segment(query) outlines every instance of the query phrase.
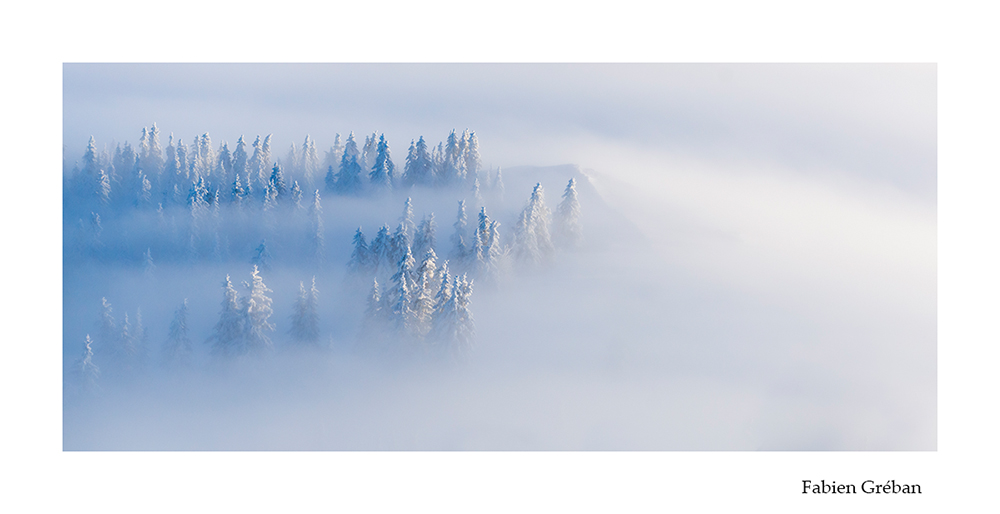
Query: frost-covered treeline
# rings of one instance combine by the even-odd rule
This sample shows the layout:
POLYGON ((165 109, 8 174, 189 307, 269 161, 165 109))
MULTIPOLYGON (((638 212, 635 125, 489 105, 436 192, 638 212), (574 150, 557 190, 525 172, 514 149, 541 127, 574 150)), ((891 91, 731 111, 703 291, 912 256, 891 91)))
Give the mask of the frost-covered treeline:
POLYGON ((351 132, 343 143, 338 135, 322 159, 310 136, 279 160, 272 155, 270 134, 249 144, 240 136, 232 150, 226 141, 215 147, 207 133, 195 138, 190 146, 170 135, 164 148, 156 125, 142 131, 137 148, 127 142, 99 152, 94 138, 66 181, 64 196, 66 265, 93 263, 117 269, 135 267, 150 281, 207 264, 233 271, 220 274, 211 290, 221 298, 211 330, 198 334, 191 329, 188 299, 176 304, 166 334, 147 334, 139 308, 117 320, 108 298, 102 298, 97 323, 79 339, 81 356, 69 366, 84 389, 99 389, 101 381, 116 376, 137 377, 151 367, 180 368, 193 365, 202 346, 211 360, 260 355, 286 347, 327 347, 331 340, 319 330, 329 316, 329 305, 323 305, 316 277, 339 274, 346 277, 340 290, 329 292, 359 306, 354 349, 361 353, 466 357, 474 346, 473 286, 498 291, 510 274, 551 264, 556 244, 572 248, 580 239, 579 208, 573 179, 569 181, 553 219, 540 183, 533 188, 519 215, 506 211, 507 227, 494 217, 494 206, 503 205, 505 192, 501 170, 484 171, 475 132, 452 133, 431 150, 422 136, 411 142, 403 167, 396 167, 384 133, 367 135, 361 148, 351 132), (361 211, 382 212, 392 199, 419 189, 436 192, 434 198, 453 198, 450 211, 437 217, 430 204, 417 219, 414 209, 425 209, 406 196, 400 216, 368 236, 360 225, 349 238, 337 230, 333 240, 328 232, 330 208, 338 213, 337 225, 361 211), (276 317, 269 275, 304 272, 314 275, 311 281, 300 280, 291 316, 276 317), (438 235, 438 220, 451 218, 455 221, 446 224, 446 234, 438 235))

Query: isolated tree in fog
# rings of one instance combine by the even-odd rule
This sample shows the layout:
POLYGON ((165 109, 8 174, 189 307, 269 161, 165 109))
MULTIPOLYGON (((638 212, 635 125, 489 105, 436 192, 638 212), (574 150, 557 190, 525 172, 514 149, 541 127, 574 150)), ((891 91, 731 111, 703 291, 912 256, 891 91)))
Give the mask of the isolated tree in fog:
POLYGON ((317 345, 319 340, 318 317, 317 311, 318 293, 314 276, 309 291, 304 287, 304 283, 300 281, 300 290, 294 308, 290 333, 295 343, 317 345))
POLYGON ((560 246, 567 247, 573 247, 577 246, 582 238, 582 233, 579 220, 580 214, 580 207, 575 186, 575 179, 571 177, 562 196, 563 199, 557 207, 554 223, 554 236, 556 241, 560 246))
POLYGON ((259 352, 272 348, 271 338, 266 333, 274 331, 274 325, 267 321, 273 312, 271 298, 265 293, 272 292, 263 282, 256 265, 254 267, 250 283, 245 284, 250 290, 248 296, 243 298, 242 309, 245 314, 245 340, 247 351, 252 352, 259 352))
POLYGON ((170 365, 185 365, 190 363, 193 352, 192 344, 190 339, 187 319, 188 311, 188 301, 185 299, 175 312, 174 317, 170 324, 169 329, 168 338, 163 348, 163 354, 164 362, 170 365))
POLYGON ((254 255, 251 260, 251 264, 254 264, 256 269, 258 267, 263 270, 270 270, 272 258, 267 248, 265 240, 262 240, 259 246, 254 251, 254 255))
POLYGON ((94 352, 92 346, 93 343, 88 333, 85 338, 83 354, 76 364, 76 369, 81 381, 81 385, 85 391, 92 391, 97 389, 100 376, 100 372, 99 368, 93 361, 94 352))
POLYGON ((212 344, 212 353, 221 356, 231 356, 240 355, 246 352, 245 339, 245 314, 240 301, 238 293, 232 284, 228 274, 223 283, 223 298, 219 321, 215 325, 213 334, 209 340, 212 344))

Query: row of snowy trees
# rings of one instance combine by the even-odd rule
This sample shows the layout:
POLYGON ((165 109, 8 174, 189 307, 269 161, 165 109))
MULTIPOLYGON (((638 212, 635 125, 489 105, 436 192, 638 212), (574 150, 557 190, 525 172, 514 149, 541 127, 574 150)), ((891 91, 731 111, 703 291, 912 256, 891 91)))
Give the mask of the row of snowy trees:
MULTIPOLYGON (((581 242, 580 209, 575 179, 569 179, 553 220, 544 198, 544 190, 540 184, 536 185, 514 228, 513 236, 505 243, 500 232, 500 222, 489 217, 484 206, 480 208, 476 224, 470 228, 464 199, 458 202, 458 210, 450 241, 451 247, 446 256, 454 269, 494 282, 500 279, 509 266, 511 256, 520 263, 529 266, 541 264, 551 256, 555 246, 573 248, 581 242)), ((414 221, 411 199, 407 198, 396 228, 390 235, 389 225, 383 225, 369 244, 360 226, 355 232, 352 252, 348 267, 354 274, 386 279, 391 272, 396 272, 403 257, 407 252, 423 261, 437 259, 437 228, 434 213, 424 216, 418 226, 414 221)))
POLYGON ((423 136, 411 142, 402 171, 396 168, 384 134, 372 133, 360 148, 352 131, 343 144, 339 135, 321 160, 315 142, 307 135, 301 147, 291 146, 283 160, 272 157, 271 136, 258 137, 248 146, 242 135, 231 152, 225 140, 216 150, 208 133, 196 137, 190 146, 170 135, 166 148, 161 147, 159 129, 154 124, 149 129, 143 128, 138 147, 134 148, 130 143, 118 144, 113 151, 99 151, 92 136, 81 161, 70 174, 67 192, 74 202, 96 211, 106 206, 164 207, 173 204, 186 204, 194 209, 219 203, 243 204, 252 201, 267 209, 279 202, 300 203, 305 192, 323 189, 330 193, 357 195, 413 186, 466 186, 478 192, 481 177, 502 194, 503 185, 499 173, 492 177, 484 176, 478 141, 474 132, 466 131, 459 135, 453 130, 444 142, 429 150, 423 136))
MULTIPOLYGON (((219 319, 207 341, 211 346, 211 354, 220 357, 234 357, 251 354, 260 354, 274 348, 270 335, 276 327, 269 319, 273 313, 272 301, 268 294, 273 291, 265 285, 258 269, 254 266, 250 281, 243 284, 248 293, 241 297, 228 275, 223 282, 223 298, 219 319)), ((137 311, 134 326, 130 323, 128 313, 120 324, 115 319, 111 304, 103 297, 96 338, 86 335, 83 354, 75 365, 86 387, 96 386, 102 370, 110 370, 112 376, 134 376, 142 372, 151 359, 147 333, 142 324, 141 311, 137 311)), ((293 346, 318 346, 320 342, 318 308, 318 291, 313 277, 311 287, 307 289, 302 281, 294 308, 289 333, 293 346)), ((168 367, 180 367, 192 364, 194 351, 188 325, 189 308, 186 298, 175 312, 161 350, 161 363, 168 367)))

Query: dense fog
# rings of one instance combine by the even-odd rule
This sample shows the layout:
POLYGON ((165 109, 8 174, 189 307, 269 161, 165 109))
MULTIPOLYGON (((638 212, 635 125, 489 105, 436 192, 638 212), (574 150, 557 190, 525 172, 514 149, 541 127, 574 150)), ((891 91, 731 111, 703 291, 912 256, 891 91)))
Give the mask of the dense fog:
POLYGON ((931 450, 936 448, 936 168, 934 68, 925 66, 389 65, 66 65, 64 89, 64 448, 68 450, 931 450), (358 232, 370 251, 384 225, 388 244, 359 261, 358 232), (435 244, 419 240, 433 214, 435 244), (426 272, 427 248, 434 249, 437 272, 426 272), (226 297, 227 276, 237 297, 226 297))

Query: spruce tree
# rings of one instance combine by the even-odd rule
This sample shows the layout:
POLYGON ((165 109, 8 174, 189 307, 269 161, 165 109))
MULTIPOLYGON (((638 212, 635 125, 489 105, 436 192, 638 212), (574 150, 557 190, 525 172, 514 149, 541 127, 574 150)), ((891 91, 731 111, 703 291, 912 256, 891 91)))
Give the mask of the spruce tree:
POLYGON ((575 179, 571 177, 562 196, 563 199, 557 207, 554 225, 554 232, 555 240, 560 246, 570 248, 578 246, 582 238, 582 233, 579 220, 580 214, 580 208, 575 187, 575 179))
POLYGON ((318 345, 319 341, 318 316, 317 312, 318 294, 314 275, 311 287, 307 292, 303 282, 300 282, 300 291, 293 312, 290 333, 294 342, 300 345, 318 345))
POLYGON ((349 271, 358 274, 367 273, 373 271, 375 258, 372 253, 367 244, 364 235, 359 227, 354 235, 353 242, 354 248, 352 252, 348 266, 349 271))
POLYGON ((245 284, 249 289, 249 294, 243 300, 241 307, 245 315, 245 340, 247 351, 251 353, 259 353, 272 348, 272 342, 267 333, 274 331, 275 326, 267 321, 273 312, 271 305, 273 300, 265 293, 272 292, 263 282, 256 265, 251 273, 251 282, 245 284))
POLYGON ((464 159, 465 171, 467 175, 467 181, 471 184, 478 181, 480 171, 482 167, 482 162, 479 150, 479 144, 474 131, 469 133, 466 145, 464 151, 464 159))
MULTIPOLYGON (((238 181, 248 185, 250 184, 247 173, 248 171, 248 156, 246 150, 246 146, 242 134, 238 140, 232 158, 232 170, 234 184, 238 181)), ((240 198, 247 196, 248 191, 243 191, 240 198)))
MULTIPOLYGON (((189 335, 189 331, 187 319, 188 313, 188 302, 185 298, 182 303, 176 310, 169 327, 168 338, 163 348, 163 359, 165 364, 169 366, 181 366, 190 364, 193 356, 193 349, 189 335)), ((226 302, 223 303, 225 308, 226 302)), ((235 290, 231 291, 235 294, 235 290)))
POLYGON ((394 178, 394 166, 391 159, 389 147, 383 134, 379 138, 376 151, 375 162, 371 168, 369 176, 372 187, 377 191, 387 191, 392 189, 394 178))
POLYGON ((250 262, 254 264, 255 270, 258 266, 261 269, 266 271, 271 269, 271 264, 272 258, 266 246, 266 240, 262 240, 259 246, 254 251, 254 255, 250 262))
POLYGON ((395 291, 391 310, 394 328, 401 333, 412 333, 415 326, 414 312, 412 303, 413 299, 411 291, 414 287, 413 275, 415 262, 408 247, 407 247, 397 266, 397 271, 391 278, 395 291))
POLYGON ((328 169, 332 167, 339 166, 344 150, 344 146, 341 142, 341 137, 339 133, 337 133, 333 144, 329 150, 325 154, 322 166, 328 169))
POLYGON ((300 168, 305 185, 310 188, 314 188, 314 176, 320 171, 320 161, 314 140, 313 141, 307 133, 302 147, 300 168))
POLYGON ((313 253, 317 265, 321 265, 325 254, 324 233, 320 192, 317 188, 314 193, 314 198, 309 209, 310 233, 309 235, 313 253))
POLYGON ((238 293, 232 284, 228 275, 223 283, 223 295, 222 308, 219 320, 215 326, 213 334, 209 341, 212 345, 212 354, 220 356, 233 356, 242 355, 246 350, 245 338, 246 330, 245 313, 241 305, 238 293))
POLYGON ((391 258, 392 253, 391 242, 391 237, 389 233, 388 225, 383 225, 379 230, 369 246, 372 265, 376 273, 387 271, 395 263, 391 258))
POLYGON ((336 186, 338 193, 351 195, 360 193, 362 186, 361 177, 362 167, 358 160, 358 149, 355 141, 353 132, 351 132, 346 142, 337 177, 336 186))
POLYGON ((516 258, 524 265, 537 265, 548 259, 553 250, 548 228, 550 215, 544 201, 544 191, 540 184, 536 184, 531 196, 520 216, 514 232, 514 250, 516 258))
POLYGON ((412 199, 408 196, 404 204, 403 212, 400 217, 399 221, 408 239, 412 240, 415 232, 415 225, 413 219, 412 199))
POLYGON ((94 354, 92 346, 93 342, 88 333, 85 338, 83 354, 76 364, 76 371, 78 375, 82 389, 86 392, 93 392, 99 389, 100 370, 93 360, 94 354))
POLYGON ((435 234, 436 226, 433 212, 423 218, 416 230, 413 239, 413 252, 417 255, 422 255, 428 250, 433 249, 436 245, 436 239, 435 234))
POLYGON ((467 246, 468 237, 466 229, 467 225, 467 218, 465 210, 465 200, 459 201, 459 207, 456 221, 453 225, 455 230, 451 238, 452 245, 452 250, 450 254, 450 259, 459 267, 463 266, 468 257, 468 250, 467 246))

